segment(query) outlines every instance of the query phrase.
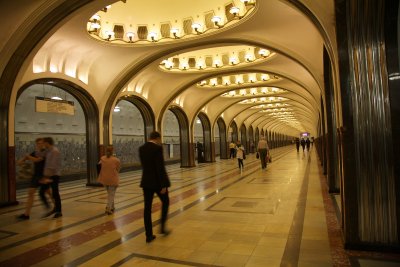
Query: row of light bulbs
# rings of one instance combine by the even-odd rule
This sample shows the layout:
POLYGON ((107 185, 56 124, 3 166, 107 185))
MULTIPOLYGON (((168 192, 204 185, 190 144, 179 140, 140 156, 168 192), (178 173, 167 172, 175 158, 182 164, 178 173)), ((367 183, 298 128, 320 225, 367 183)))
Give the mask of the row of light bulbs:
MULTIPOLYGON (((276 76, 271 76, 267 74, 263 74, 260 79, 256 79, 258 78, 254 75, 248 77, 247 81, 244 80, 243 75, 236 75, 235 82, 233 85, 240 85, 253 83, 260 82, 264 82, 268 81, 272 79, 280 79, 276 76)), ((198 86, 204 87, 205 86, 213 86, 211 87, 220 86, 227 86, 232 85, 231 78, 228 76, 221 80, 221 83, 218 82, 218 78, 214 78, 207 80, 202 80, 202 81, 198 83, 198 86)), ((255 91, 251 93, 256 93, 255 91)))
POLYGON ((240 97, 247 96, 264 95, 269 94, 282 93, 286 91, 284 90, 273 87, 262 87, 261 89, 259 88, 242 89, 237 91, 235 90, 230 91, 221 95, 223 97, 240 97))
POLYGON ((277 103, 273 104, 269 103, 270 104, 264 104, 251 107, 251 109, 262 109, 264 110, 274 108, 284 107, 288 107, 289 105, 286 103, 277 103))
MULTIPOLYGON (((89 23, 89 27, 88 31, 93 34, 100 35, 99 31, 101 27, 100 21, 101 19, 100 15, 96 13, 90 18, 89 23)), ((219 16, 214 16, 210 19, 214 24, 216 28, 222 28, 229 22, 223 23, 223 19, 219 16)), ((236 6, 232 6, 229 11, 236 19, 240 19, 246 15, 249 11, 248 9, 244 15, 240 16, 240 8, 236 6)), ((194 22, 191 26, 195 34, 205 33, 209 29, 203 30, 203 25, 198 22, 194 22)), ((118 40, 130 43, 141 41, 146 41, 139 39, 135 40, 135 33, 131 31, 126 32, 127 41, 122 39, 118 39, 118 40)), ((102 33, 103 40, 110 41, 115 40, 115 33, 111 30, 107 30, 102 33)), ((157 32, 151 32, 148 33, 147 41, 156 42, 162 39, 168 39, 165 37, 159 37, 157 32)), ((186 35, 180 35, 180 30, 177 28, 173 28, 170 30, 171 36, 170 38, 178 39, 183 37, 186 35)), ((245 6, 254 5, 255 3, 254 1, 246 0, 240 0, 245 6)), ((106 12, 111 8, 111 4, 100 11, 106 12)))
POLYGON ((271 108, 267 109, 264 109, 259 112, 267 113, 271 113, 282 112, 294 110, 291 108, 271 108))
POLYGON ((246 99, 239 102, 241 104, 248 104, 259 103, 274 102, 278 102, 287 100, 286 98, 278 97, 260 97, 262 98, 258 98, 246 99))
MULTIPOLYGON (((212 66, 207 66, 203 60, 197 60, 195 67, 190 67, 188 62, 183 62, 178 65, 180 66, 176 66, 172 60, 168 59, 162 61, 161 64, 165 69, 170 70, 174 69, 185 70, 196 69, 200 70, 204 70, 210 68, 220 68, 224 66, 223 62, 220 58, 216 57, 213 61, 212 66)), ((254 54, 248 53, 244 56, 245 60, 244 62, 241 62, 238 57, 232 55, 229 59, 229 66, 233 66, 237 65, 241 63, 249 63, 259 59, 264 59, 270 56, 272 52, 267 49, 260 49, 258 53, 261 57, 256 57, 254 54)), ((205 85, 204 81, 198 85, 205 85)))

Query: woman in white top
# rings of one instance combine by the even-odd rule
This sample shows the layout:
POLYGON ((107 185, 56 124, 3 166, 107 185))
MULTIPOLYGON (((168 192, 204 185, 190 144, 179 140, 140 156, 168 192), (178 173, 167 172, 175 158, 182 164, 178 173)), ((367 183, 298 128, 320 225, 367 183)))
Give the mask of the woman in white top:
POLYGON ((239 140, 236 147, 236 156, 238 160, 239 171, 240 169, 241 171, 244 167, 243 160, 245 157, 245 153, 244 148, 241 144, 239 140))

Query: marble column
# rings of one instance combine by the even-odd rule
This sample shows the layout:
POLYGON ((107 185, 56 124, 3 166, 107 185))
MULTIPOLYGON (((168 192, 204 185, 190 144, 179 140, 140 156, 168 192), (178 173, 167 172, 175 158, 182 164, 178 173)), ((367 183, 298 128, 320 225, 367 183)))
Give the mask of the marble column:
MULTIPOLYGON (((393 146, 394 141, 393 136, 398 133, 398 129, 392 127, 394 123, 392 116, 397 116, 391 104, 398 105, 398 97, 389 94, 390 90, 386 62, 387 56, 385 35, 385 22, 390 15, 397 17, 397 13, 391 15, 390 10, 398 10, 398 1, 364 0, 354 0, 350 1, 336 0, 336 19, 339 60, 343 126, 341 130, 341 137, 343 176, 342 201, 344 241, 347 248, 370 248, 378 250, 384 250, 396 248, 399 244, 398 221, 399 216, 398 199, 399 185, 396 181, 396 158, 393 146)), ((392 34, 396 35, 396 32, 393 27, 392 34)))

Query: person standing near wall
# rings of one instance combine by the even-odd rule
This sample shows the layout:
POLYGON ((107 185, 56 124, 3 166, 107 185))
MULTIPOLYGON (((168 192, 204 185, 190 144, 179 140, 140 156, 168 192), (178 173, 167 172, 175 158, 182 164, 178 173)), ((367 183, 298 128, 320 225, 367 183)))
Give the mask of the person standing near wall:
POLYGON ((258 143, 257 148, 257 152, 259 153, 259 157, 261 162, 262 169, 266 169, 267 165, 267 156, 269 152, 269 147, 267 141, 266 141, 264 136, 263 135, 258 143))
MULTIPOLYGON (((49 184, 52 190, 52 194, 54 201, 54 209, 46 214, 44 217, 47 217, 54 214, 54 218, 62 217, 62 213, 61 198, 59 192, 59 183, 61 172, 61 154, 57 147, 54 146, 54 142, 53 138, 49 137, 45 137, 43 140, 46 151, 46 156, 44 170, 44 175, 40 182, 45 184, 49 184)), ((42 189, 40 194, 43 194, 42 189)))
POLYGON ((161 225, 160 234, 168 235, 170 231, 166 229, 167 215, 168 217, 169 201, 168 188, 171 184, 166 170, 163 155, 163 150, 161 144, 161 135, 157 132, 150 133, 148 142, 147 142, 139 148, 139 154, 143 172, 140 186, 143 190, 144 200, 144 219, 146 238, 146 242, 150 243, 157 237, 153 234, 151 212, 152 214, 152 205, 154 194, 157 194, 162 203, 161 214, 161 225))
POLYGON ((113 156, 113 147, 109 145, 106 149, 106 155, 102 156, 100 160, 101 168, 98 179, 98 182, 102 184, 105 188, 107 192, 108 199, 105 211, 106 214, 110 215, 114 213, 115 209, 114 202, 116 190, 119 184, 119 177, 120 165, 121 167, 120 161, 117 157, 113 156))
POLYGON ((295 138, 297 139, 295 140, 297 152, 299 152, 300 142, 299 138, 295 138))
POLYGON ((235 148, 236 146, 234 142, 232 140, 230 144, 229 143, 230 157, 228 158, 233 158, 231 159, 235 158, 235 148))

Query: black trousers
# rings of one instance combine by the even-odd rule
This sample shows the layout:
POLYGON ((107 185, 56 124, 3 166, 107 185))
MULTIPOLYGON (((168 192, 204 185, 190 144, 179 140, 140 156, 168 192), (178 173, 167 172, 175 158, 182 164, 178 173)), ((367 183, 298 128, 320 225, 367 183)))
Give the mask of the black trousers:
POLYGON ((165 226, 167 219, 168 215, 169 203, 169 198, 168 191, 164 194, 160 193, 161 189, 160 189, 143 188, 144 200, 144 222, 146 234, 146 237, 150 238, 153 236, 152 223, 152 219, 151 215, 152 211, 152 205, 154 194, 156 193, 162 203, 161 212, 161 231, 165 231, 165 226))
POLYGON ((38 187, 40 188, 39 191, 39 195, 41 200, 46 207, 47 208, 51 207, 50 206, 47 200, 47 197, 45 195, 46 191, 48 190, 50 186, 47 184, 42 184, 38 187))
POLYGON ((235 152, 236 152, 235 148, 230 148, 230 158, 235 158, 235 152))
MULTIPOLYGON (((59 182, 60 176, 52 176, 49 178, 53 180, 52 181, 49 185, 51 187, 52 191, 52 196, 54 200, 54 211, 56 212, 60 212, 61 214, 61 200, 59 192, 59 182)), ((40 194, 41 198, 46 196, 44 194, 48 187, 44 186, 43 185, 40 189, 40 194)))
POLYGON ((239 169, 244 168, 243 159, 238 158, 238 163, 239 169))

